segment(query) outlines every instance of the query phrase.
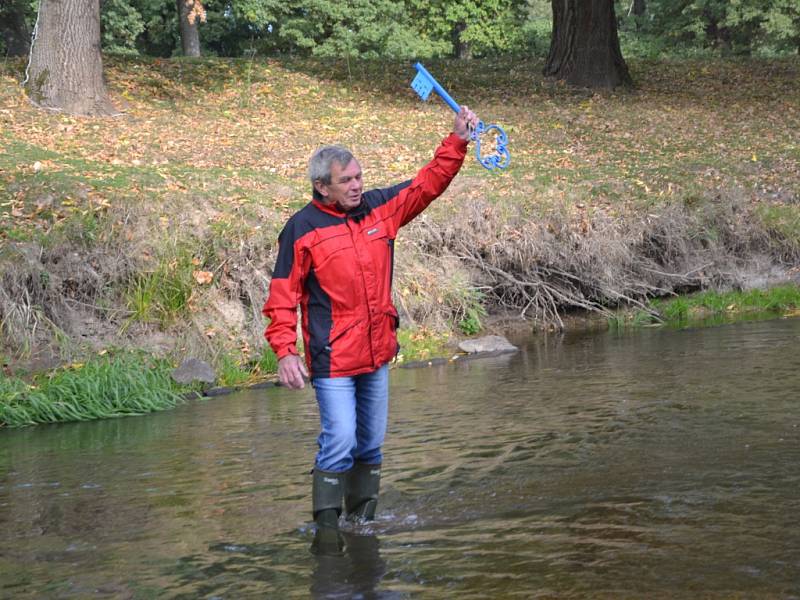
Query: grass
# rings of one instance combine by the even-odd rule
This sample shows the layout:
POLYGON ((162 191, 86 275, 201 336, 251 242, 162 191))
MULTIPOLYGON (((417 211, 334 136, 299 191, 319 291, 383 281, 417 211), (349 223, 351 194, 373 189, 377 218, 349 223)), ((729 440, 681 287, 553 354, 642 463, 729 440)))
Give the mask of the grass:
MULTIPOLYGON (((106 69, 112 94, 128 113, 122 119, 97 121, 40 113, 28 106, 15 86, 16 73, 8 67, 0 83, 0 102, 9 110, 0 141, 7 151, 0 161, 3 179, 19 187, 23 197, 35 196, 34 183, 52 185, 56 191, 82 184, 110 202, 146 198, 157 206, 170 196, 198 197, 225 211, 224 198, 243 197, 255 202, 271 201, 286 214, 306 200, 305 163, 312 149, 326 140, 350 144, 363 159, 368 183, 382 185, 404 177, 422 164, 452 118, 439 100, 421 104, 400 75, 408 66, 403 62, 363 61, 354 66, 350 80, 343 62, 305 59, 206 60, 189 63, 108 57, 106 69), (277 187, 286 187, 281 199, 270 193, 277 187), (36 160, 42 164, 38 172, 31 171, 36 160)), ((637 60, 630 62, 638 87, 635 93, 591 93, 571 91, 542 79, 539 62, 504 58, 481 61, 432 61, 430 66, 455 96, 476 107, 487 121, 502 123, 511 133, 512 167, 501 177, 488 177, 472 159, 466 168, 475 196, 510 196, 524 203, 546 194, 577 197, 594 204, 679 197, 697 181, 750 188, 774 188, 775 193, 798 190, 796 129, 800 126, 798 64, 791 59, 768 61, 685 60, 675 61, 637 60)))
POLYGON ((398 330, 398 342, 400 346, 400 352, 396 359, 398 364, 415 361, 421 361, 448 355, 448 347, 449 335, 422 327, 408 329, 402 328, 398 330))
POLYGON ((75 364, 35 378, 32 384, 15 377, 0 378, 0 427, 17 427, 36 424, 75 421, 143 414, 176 406, 184 401, 181 394, 189 389, 177 386, 170 377, 171 366, 165 361, 131 353, 113 357, 107 356, 99 357, 84 364, 75 364))
POLYGON ((609 324, 612 329, 622 329, 626 327, 639 327, 660 324, 679 327, 707 322, 712 323, 726 322, 746 317, 783 315, 788 316, 800 316, 800 285, 781 285, 767 289, 756 289, 726 292, 707 291, 668 299, 654 299, 649 303, 653 313, 640 310, 619 313, 609 320, 609 324))
POLYGON ((167 246, 168 254, 159 259, 154 270, 142 272, 134 278, 125 294, 125 300, 130 313, 125 328, 133 321, 157 322, 164 326, 168 325, 188 311, 194 288, 193 274, 201 265, 200 259, 192 257, 186 249, 167 246))
POLYGON ((268 345, 264 344, 255 356, 251 355, 247 348, 235 352, 227 351, 221 352, 215 361, 218 366, 217 371, 218 382, 222 386, 228 386, 232 387, 243 386, 276 376, 278 369, 278 358, 268 345))
POLYGON ((757 213, 765 225, 787 239, 788 240, 800 240, 800 213, 795 206, 765 204, 758 207, 757 213))
MULTIPOLYGON (((168 360, 154 358, 143 353, 123 352, 116 354, 104 354, 84 363, 77 363, 48 372, 35 375, 32 380, 16 376, 0 378, 0 427, 19 427, 37 424, 78 421, 143 414, 171 408, 184 402, 186 392, 195 390, 195 386, 179 386, 169 376, 173 366, 168 360)), ((266 344, 256 356, 225 352, 218 358, 217 381, 219 385, 235 387, 257 382, 277 373, 277 357, 266 344)))

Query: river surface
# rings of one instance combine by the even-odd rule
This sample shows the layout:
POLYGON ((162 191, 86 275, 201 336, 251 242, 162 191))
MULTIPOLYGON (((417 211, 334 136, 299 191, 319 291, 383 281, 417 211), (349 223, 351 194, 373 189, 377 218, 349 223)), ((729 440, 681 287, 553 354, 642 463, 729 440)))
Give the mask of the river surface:
POLYGON ((346 530, 348 552, 343 558, 311 556, 310 485, 318 417, 310 388, 298 393, 275 388, 193 402, 176 410, 142 417, 0 431, 0 598, 663 598, 800 598, 800 319, 787 319, 696 329, 539 336, 523 344, 518 354, 416 370, 394 369, 391 375, 391 410, 378 521, 346 530))

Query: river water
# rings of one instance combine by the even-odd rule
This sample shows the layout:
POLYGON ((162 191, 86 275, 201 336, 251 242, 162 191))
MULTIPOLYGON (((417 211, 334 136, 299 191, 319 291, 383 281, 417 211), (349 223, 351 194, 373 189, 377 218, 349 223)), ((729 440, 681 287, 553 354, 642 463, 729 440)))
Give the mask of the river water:
POLYGON ((706 328, 538 337, 526 342, 518 354, 416 370, 396 369, 391 374, 391 412, 378 521, 346 531, 349 552, 343 557, 315 557, 309 553, 310 466, 315 449, 317 415, 311 391, 259 390, 195 402, 175 410, 143 417, 0 432, 0 598, 800 598, 800 319, 785 319, 706 328))

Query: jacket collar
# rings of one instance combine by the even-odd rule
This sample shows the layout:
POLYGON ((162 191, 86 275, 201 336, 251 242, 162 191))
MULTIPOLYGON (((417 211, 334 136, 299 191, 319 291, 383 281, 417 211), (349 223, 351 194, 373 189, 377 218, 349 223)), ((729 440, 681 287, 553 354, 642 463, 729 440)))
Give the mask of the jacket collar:
POLYGON ((343 211, 336 205, 325 204, 314 198, 312 198, 312 204, 325 213, 341 218, 345 218, 349 217, 356 222, 360 222, 364 217, 370 213, 370 209, 362 196, 361 204, 357 207, 348 212, 343 211))
POLYGON ((338 208, 338 206, 329 204, 325 204, 315 198, 312 198, 312 204, 320 210, 325 213, 341 218, 345 218, 347 214, 343 211, 338 208))

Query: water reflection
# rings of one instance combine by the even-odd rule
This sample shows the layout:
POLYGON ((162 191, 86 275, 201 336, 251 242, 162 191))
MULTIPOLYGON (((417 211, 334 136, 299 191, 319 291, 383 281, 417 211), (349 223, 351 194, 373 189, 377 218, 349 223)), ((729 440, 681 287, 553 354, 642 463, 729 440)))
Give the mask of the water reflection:
POLYGON ((346 552, 344 556, 322 556, 314 557, 314 568, 310 590, 312 598, 323 600, 362 598, 391 599, 404 597, 399 593, 379 590, 380 584, 387 570, 387 564, 380 554, 380 542, 378 537, 373 535, 361 535, 345 532, 346 552))

